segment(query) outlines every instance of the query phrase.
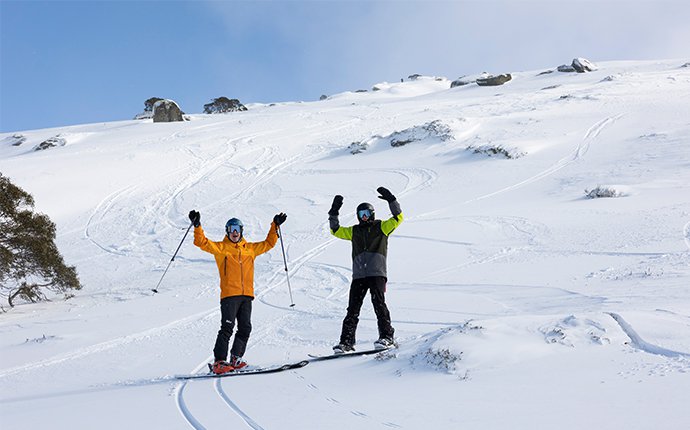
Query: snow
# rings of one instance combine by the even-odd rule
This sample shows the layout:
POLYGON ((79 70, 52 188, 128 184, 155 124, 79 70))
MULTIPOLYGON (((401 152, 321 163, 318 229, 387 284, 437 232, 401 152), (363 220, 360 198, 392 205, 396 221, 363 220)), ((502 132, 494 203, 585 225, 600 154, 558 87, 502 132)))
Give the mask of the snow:
MULTIPOLYGON (((247 112, 216 115, 190 114, 190 121, 152 124, 151 119, 92 124, 0 134, 0 171, 34 196, 37 208, 51 217, 58 227, 57 242, 68 264, 77 266, 84 289, 70 299, 18 306, 0 315, 0 414, 4 428, 160 428, 343 429, 352 428, 609 429, 690 428, 687 394, 690 387, 690 93, 690 69, 681 67, 687 60, 597 62, 596 72, 539 74, 542 70, 513 73, 510 83, 500 87, 450 86, 450 80, 428 77, 376 85, 379 91, 339 93, 319 102, 250 105, 247 112), (378 218, 388 217, 387 205, 376 197, 376 187, 385 185, 397 196, 407 220, 389 238, 387 299, 400 348, 379 357, 366 356, 312 363, 303 368, 282 373, 211 380, 173 381, 171 375, 205 372, 219 323, 217 273, 213 258, 194 247, 189 234, 156 293, 152 293, 189 225, 187 211, 197 209, 208 237, 221 239, 227 218, 242 218, 249 240, 263 240, 274 213, 287 212, 284 240, 295 307, 291 307, 280 245, 256 260, 253 331, 245 358, 253 365, 272 365, 326 353, 336 343, 347 304, 351 261, 349 244, 328 234, 327 212, 335 193, 345 196, 341 225, 355 223, 354 209, 362 200, 375 204, 378 218), (622 192, 622 198, 587 199, 583 191, 600 186, 622 192), (508 148, 521 157, 509 158, 473 152, 476 147, 508 148), (67 144, 35 153, 36 144, 60 134, 67 144), (374 145, 353 156, 348 148, 355 141, 374 145), (408 145, 391 147, 394 136, 414 137, 408 145), (443 126, 443 139, 428 130, 435 121, 443 126), (27 140, 14 147, 18 133, 27 140)), ((368 348, 378 336, 372 306, 365 300, 357 335, 359 349, 368 348)))

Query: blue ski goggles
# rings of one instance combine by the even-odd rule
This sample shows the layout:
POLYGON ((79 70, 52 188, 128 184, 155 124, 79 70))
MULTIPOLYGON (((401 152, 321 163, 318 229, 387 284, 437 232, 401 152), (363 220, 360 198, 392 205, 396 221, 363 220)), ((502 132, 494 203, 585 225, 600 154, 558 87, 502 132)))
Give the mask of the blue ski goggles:
POLYGON ((229 234, 236 232, 241 234, 242 232, 242 226, 238 224, 231 224, 227 226, 226 232, 229 234))
POLYGON ((368 209, 365 209, 358 211, 358 218, 361 219, 364 217, 371 218, 371 211, 368 209))

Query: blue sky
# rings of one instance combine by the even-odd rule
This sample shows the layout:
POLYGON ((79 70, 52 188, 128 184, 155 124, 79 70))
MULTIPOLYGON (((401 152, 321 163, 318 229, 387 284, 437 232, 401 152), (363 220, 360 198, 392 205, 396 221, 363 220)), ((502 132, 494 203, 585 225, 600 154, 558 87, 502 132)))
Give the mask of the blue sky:
POLYGON ((454 78, 484 71, 496 73, 551 68, 580 56, 594 61, 663 59, 676 58, 690 62, 689 2, 682 0, 631 1, 615 0, 528 1, 508 0, 459 1, 215 1, 0 1, 0 132, 130 119, 143 110, 144 101, 151 97, 172 98, 188 113, 199 113, 213 97, 239 98, 241 102, 316 101, 321 95, 368 88, 380 81, 395 81, 414 73, 454 78))

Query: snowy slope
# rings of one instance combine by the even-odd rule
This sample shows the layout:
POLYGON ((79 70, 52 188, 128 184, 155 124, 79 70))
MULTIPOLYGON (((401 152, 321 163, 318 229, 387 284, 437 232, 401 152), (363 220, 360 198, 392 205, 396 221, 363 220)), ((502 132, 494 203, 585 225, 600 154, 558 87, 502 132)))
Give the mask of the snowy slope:
MULTIPOLYGON (((147 119, 22 132, 27 141, 16 147, 8 143, 14 133, 0 135, 0 171, 34 196, 38 207, 58 224, 58 244, 69 264, 76 265, 85 288, 70 300, 19 306, 0 315, 0 415, 3 428, 163 428, 344 429, 348 428, 609 429, 690 428, 687 394, 690 386, 690 70, 679 61, 599 63, 599 71, 584 74, 519 72, 503 87, 466 86, 449 89, 450 80, 425 77, 410 82, 377 84, 378 92, 340 94, 319 102, 251 106, 248 112, 219 115, 192 115, 189 123, 153 124, 147 119), (337 340, 346 306, 350 277, 350 246, 328 234, 327 212, 334 194, 345 196, 340 224, 352 225, 356 205, 364 200, 375 204, 379 219, 389 216, 386 203, 376 198, 376 187, 385 185, 399 198, 406 220, 390 239, 387 296, 400 349, 382 358, 362 357, 311 364, 299 370, 270 375, 185 382, 159 381, 163 376, 204 371, 219 324, 217 274, 213 258, 194 247, 189 235, 156 294, 151 294, 188 226, 187 211, 197 208, 208 236, 220 240, 228 217, 242 218, 248 240, 263 240, 274 213, 286 211, 285 243, 295 307, 291 309, 280 245, 257 259, 253 330, 246 359, 258 366, 303 359, 310 353, 327 353, 337 340), (622 197, 587 199, 584 193, 600 186, 620 192, 622 197), (59 134, 66 145, 35 152, 32 147, 59 134), (391 141, 413 141, 393 148, 391 141)), ((358 332, 358 348, 367 348, 377 337, 373 308, 365 301, 358 332)))

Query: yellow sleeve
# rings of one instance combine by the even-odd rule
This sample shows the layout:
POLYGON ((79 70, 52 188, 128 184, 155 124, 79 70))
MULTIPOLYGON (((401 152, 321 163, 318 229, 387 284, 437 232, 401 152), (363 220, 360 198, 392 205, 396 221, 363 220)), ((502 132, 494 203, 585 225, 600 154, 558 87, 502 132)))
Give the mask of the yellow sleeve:
POLYGON ((353 227, 339 227, 334 233, 331 229, 332 236, 333 235, 338 238, 351 241, 353 236, 353 227))
POLYGON ((194 244, 202 250, 215 255, 222 254, 219 242, 215 242, 208 240, 204 233, 203 228, 200 226, 194 228, 194 244))
POLYGON ((249 243, 253 250, 255 256, 262 254, 270 250, 276 245, 278 238, 276 225, 272 221, 269 231, 265 240, 261 242, 249 243))
POLYGON ((403 221, 403 214, 401 213, 396 216, 394 216, 386 220, 381 223, 381 228, 384 234, 388 237, 403 221))

